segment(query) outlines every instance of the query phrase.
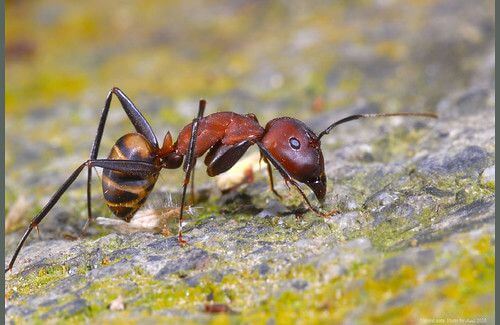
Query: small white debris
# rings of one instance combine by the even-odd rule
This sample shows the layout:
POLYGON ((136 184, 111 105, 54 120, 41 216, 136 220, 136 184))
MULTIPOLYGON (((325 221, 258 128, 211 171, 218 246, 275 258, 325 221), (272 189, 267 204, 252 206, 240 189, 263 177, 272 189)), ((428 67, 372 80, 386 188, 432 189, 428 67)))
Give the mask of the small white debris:
POLYGON ((125 304, 121 295, 120 294, 117 298, 110 303, 109 308, 112 311, 120 311, 125 310, 125 304))
POLYGON ((109 228, 111 228, 118 232, 123 233, 148 232, 153 233, 161 233, 167 226, 168 222, 178 217, 180 212, 180 208, 166 207, 167 208, 145 209, 139 210, 128 223, 119 219, 98 217, 96 220, 97 224, 109 228))
POLYGON ((260 159, 260 153, 255 153, 237 162, 231 169, 224 173, 216 177, 216 183, 218 188, 223 192, 231 191, 246 183, 252 183, 254 179, 254 174, 262 169, 266 167, 264 162, 259 163, 260 159))
POLYGON ((493 183, 495 183, 495 165, 494 165, 487 168, 483 171, 481 175, 481 179, 484 184, 493 183))

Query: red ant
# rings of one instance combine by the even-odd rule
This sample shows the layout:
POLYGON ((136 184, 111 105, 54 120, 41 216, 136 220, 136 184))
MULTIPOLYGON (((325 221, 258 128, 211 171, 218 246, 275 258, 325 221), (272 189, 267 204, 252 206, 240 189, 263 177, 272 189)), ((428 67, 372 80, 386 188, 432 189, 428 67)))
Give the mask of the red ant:
POLYGON ((263 129, 254 114, 241 115, 233 112, 217 112, 204 117, 206 101, 200 99, 198 114, 192 122, 181 130, 175 143, 168 131, 161 147, 149 123, 126 95, 119 88, 112 88, 107 97, 89 159, 80 165, 62 185, 38 214, 31 222, 23 235, 5 272, 11 269, 27 237, 38 225, 78 176, 84 168, 88 167, 87 182, 87 197, 88 219, 83 229, 92 221, 91 202, 91 186, 92 167, 102 167, 102 185, 105 202, 113 213, 119 218, 129 222, 137 210, 143 205, 154 186, 162 168, 175 169, 181 166, 185 156, 184 167, 185 175, 180 210, 178 240, 181 245, 185 243, 182 237, 182 224, 187 188, 197 158, 208 152, 204 160, 208 175, 212 177, 229 170, 244 154, 252 145, 256 144, 267 167, 272 192, 281 198, 274 188, 271 165, 275 167, 283 177, 287 186, 292 185, 298 190, 310 210, 322 217, 328 217, 340 211, 334 210, 325 213, 312 205, 298 183, 303 183, 311 189, 319 201, 323 203, 326 192, 326 178, 324 170, 324 160, 320 144, 320 139, 338 125, 357 119, 376 117, 403 116, 416 116, 438 118, 434 113, 410 113, 364 114, 352 115, 335 122, 317 135, 302 122, 291 117, 282 117, 271 120, 263 129), (98 159, 98 153, 113 94, 117 97, 137 132, 126 134, 115 143, 107 159, 98 159))

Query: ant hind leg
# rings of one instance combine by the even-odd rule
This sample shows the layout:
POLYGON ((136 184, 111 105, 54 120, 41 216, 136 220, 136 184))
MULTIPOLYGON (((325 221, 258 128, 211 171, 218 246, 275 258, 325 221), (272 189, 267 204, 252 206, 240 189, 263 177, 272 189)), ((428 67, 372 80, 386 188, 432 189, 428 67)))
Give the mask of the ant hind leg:
POLYGON ((110 169, 129 173, 130 174, 146 175, 158 172, 158 167, 149 163, 141 161, 121 160, 102 159, 98 160, 88 160, 80 165, 66 180, 37 215, 33 218, 18 244, 8 265, 5 269, 5 272, 11 270, 15 262, 20 251, 29 235, 35 227, 38 229, 39 224, 58 201, 61 197, 80 174, 85 167, 92 168, 93 166, 110 169))
MULTIPOLYGON (((103 110, 101 114, 100 120, 92 147, 90 156, 90 160, 96 160, 98 155, 103 133, 112 99, 113 94, 117 97, 121 104, 121 105, 137 132, 144 136, 153 146, 158 147, 158 142, 154 133, 150 125, 140 111, 136 107, 132 101, 118 88, 114 86, 107 95, 103 110)), ((81 232, 84 233, 92 220, 91 197, 91 185, 92 171, 89 167, 87 178, 87 202, 88 218, 81 232)))

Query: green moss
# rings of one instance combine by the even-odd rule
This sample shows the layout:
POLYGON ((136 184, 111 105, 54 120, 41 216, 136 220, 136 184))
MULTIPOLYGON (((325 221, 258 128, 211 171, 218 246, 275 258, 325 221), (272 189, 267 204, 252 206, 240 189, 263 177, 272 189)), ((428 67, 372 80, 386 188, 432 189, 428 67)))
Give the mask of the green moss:
POLYGON ((490 182, 486 182, 484 186, 488 189, 494 191, 495 191, 495 182, 493 181, 488 181, 490 182))
POLYGON ((33 294, 38 293, 44 290, 47 290, 58 281, 68 276, 68 269, 64 265, 60 266, 55 265, 48 267, 42 268, 36 272, 31 273, 23 278, 19 278, 12 282, 8 282, 6 286, 6 296, 12 295, 14 292, 23 295, 29 295, 33 294))
POLYGON ((370 230, 368 236, 372 242, 375 247, 379 249, 384 250, 388 249, 397 244, 411 238, 413 234, 409 230, 413 227, 407 219, 401 218, 395 218, 388 220, 384 221, 370 230))
POLYGON ((382 41, 376 45, 375 50, 380 56, 385 57, 392 60, 400 60, 406 57, 408 53, 408 49, 407 49, 405 44, 400 42, 394 41, 382 41))
POLYGON ((462 317, 486 317, 490 316, 493 310, 494 300, 492 289, 492 284, 494 283, 495 263, 495 257, 494 246, 490 237, 486 235, 471 243, 466 240, 460 242, 465 246, 461 251, 457 253, 457 258, 453 260, 447 269, 442 269, 436 272, 429 274, 427 280, 440 279, 449 277, 450 269, 457 272, 459 278, 448 282, 439 292, 433 292, 434 298, 444 305, 443 310, 447 311, 449 315, 459 315, 462 317))
POLYGON ((419 225, 425 228, 431 226, 437 218, 437 214, 434 208, 424 208, 424 210, 417 216, 418 222, 419 220, 419 225))
POLYGON ((423 137, 427 134, 427 130, 411 129, 400 127, 394 129, 384 137, 373 142, 372 146, 374 159, 377 161, 386 162, 390 162, 396 159, 408 158, 415 155, 415 149, 423 137))
POLYGON ((372 259, 369 264, 357 265, 346 274, 341 276, 318 288, 314 288, 299 294, 287 292, 279 297, 270 299, 261 307, 257 308, 262 310, 252 311, 250 318, 268 319, 272 315, 286 319, 300 319, 305 322, 322 320, 326 321, 341 322, 351 311, 361 307, 372 312, 361 316, 364 321, 372 323, 377 322, 405 323, 418 320, 419 318, 437 316, 444 311, 451 313, 459 313, 458 308, 469 309, 461 314, 467 317, 477 317, 487 315, 491 315, 493 299, 491 299, 487 309, 480 311, 473 305, 469 307, 468 303, 491 291, 491 287, 486 289, 487 285, 493 283, 494 262, 488 260, 488 255, 475 257, 482 263, 478 265, 472 262, 468 256, 458 254, 452 265, 461 268, 460 277, 467 283, 454 282, 453 286, 459 286, 455 293, 464 304, 456 304, 453 299, 442 301, 439 288, 429 289, 425 297, 411 303, 400 306, 381 308, 382 303, 391 300, 424 282, 417 277, 417 271, 413 267, 405 266, 388 278, 379 278, 375 277, 378 262, 372 259), (481 275, 480 282, 476 277, 481 275), (440 304, 432 304, 433 301, 440 304))
POLYGON ((430 182, 434 183, 439 189, 443 190, 448 191, 455 194, 455 203, 458 203, 466 205, 485 198, 494 194, 494 187, 485 186, 481 185, 478 181, 465 176, 460 174, 453 177, 441 177, 435 180, 430 179, 430 182))
POLYGON ((112 238, 112 240, 108 241, 106 246, 102 248, 107 252, 111 252, 115 251, 124 247, 124 245, 127 245, 127 243, 124 243, 122 239, 120 237, 116 236, 117 237, 112 238))
MULTIPOLYGON (((178 316, 155 316, 157 311, 170 309, 187 311, 192 315, 216 324, 228 322, 264 323, 270 319, 285 323, 299 320, 305 323, 330 322, 341 322, 358 310, 370 311, 355 315, 357 321, 369 323, 380 322, 400 323, 413 322, 423 318, 439 317, 444 314, 465 317, 487 317, 493 313, 493 298, 490 285, 494 282, 494 247, 490 236, 485 235, 475 240, 460 235, 455 241, 464 245, 451 255, 437 251, 437 258, 448 262, 429 273, 423 273, 420 266, 403 265, 396 271, 380 276, 378 272, 388 257, 397 256, 398 252, 365 255, 365 261, 347 265, 347 271, 325 282, 323 271, 310 264, 295 265, 283 271, 262 276, 255 272, 243 271, 225 275, 219 283, 208 276, 200 278, 198 286, 191 287, 181 280, 155 280, 139 268, 117 278, 95 281, 80 294, 89 303, 89 307, 73 315, 56 314, 53 319, 63 319, 78 323, 106 319, 109 304, 120 295, 124 298, 128 310, 112 314, 115 322, 137 319, 137 314, 130 314, 129 310, 142 309, 141 318, 165 321, 184 321, 178 316), (238 313, 229 315, 202 315, 203 305, 209 301, 225 304, 238 313), (423 294, 410 301, 402 300, 401 295, 406 295, 419 286, 439 279, 449 279, 443 286, 430 286, 423 294), (281 290, 273 285, 296 279, 303 279, 310 284, 303 292, 289 289, 281 290)), ((61 274, 62 269, 40 271, 39 282, 45 282, 48 275, 61 274)), ((434 248, 434 244, 426 244, 424 248, 434 248)), ((42 309, 37 316, 48 310, 42 309)))

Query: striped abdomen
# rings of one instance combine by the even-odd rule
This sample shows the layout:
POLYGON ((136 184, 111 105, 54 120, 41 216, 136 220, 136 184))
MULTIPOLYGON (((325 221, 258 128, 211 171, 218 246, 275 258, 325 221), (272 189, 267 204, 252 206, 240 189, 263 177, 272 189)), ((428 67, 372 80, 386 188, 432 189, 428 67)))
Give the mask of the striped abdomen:
MULTIPOLYGON (((112 212, 118 217, 128 222, 139 208, 143 205, 156 182, 159 174, 155 173, 151 175, 140 176, 128 174, 124 172, 116 171, 108 169, 103 169, 102 184, 103 192, 106 203, 112 212)), ((131 133, 125 135, 118 140, 113 147, 108 158, 111 159, 123 159, 149 162, 154 164, 157 150, 143 135, 136 133, 131 133)))

